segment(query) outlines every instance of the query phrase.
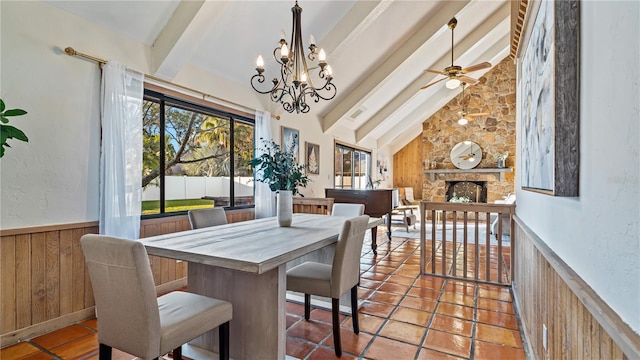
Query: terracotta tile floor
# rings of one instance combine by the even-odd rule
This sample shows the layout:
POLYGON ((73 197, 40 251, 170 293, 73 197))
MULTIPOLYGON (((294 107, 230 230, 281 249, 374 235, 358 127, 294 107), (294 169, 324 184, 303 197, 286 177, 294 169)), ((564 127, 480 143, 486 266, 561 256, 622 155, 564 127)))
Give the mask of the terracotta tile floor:
MULTIPOLYGON (((506 359, 510 360, 527 359, 509 288, 419 274, 419 240, 395 237, 389 242, 383 242, 378 248, 379 255, 373 256, 367 236, 361 259, 362 274, 359 293, 362 304, 359 311, 360 335, 353 334, 351 316, 341 316, 342 359, 413 359, 417 360, 438 359, 458 360, 462 359, 487 360, 506 359)), ((97 359, 97 320, 91 319, 0 350, 0 359, 97 359)), ((287 306, 287 328, 286 349, 287 355, 301 359, 334 359, 330 311, 313 307, 310 322, 303 319, 303 305, 288 301, 287 306)), ((114 360, 133 359, 130 355, 114 350, 114 360)), ((385 239, 384 233, 380 230, 378 239, 385 239)))

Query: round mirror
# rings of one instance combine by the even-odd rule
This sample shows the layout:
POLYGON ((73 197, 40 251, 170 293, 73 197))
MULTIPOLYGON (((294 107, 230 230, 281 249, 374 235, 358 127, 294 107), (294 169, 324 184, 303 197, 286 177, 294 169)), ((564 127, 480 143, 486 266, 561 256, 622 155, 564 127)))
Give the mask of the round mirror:
POLYGON ((479 145, 471 141, 467 140, 456 144, 452 149, 450 155, 451 160, 454 166, 460 169, 471 169, 477 166, 480 162, 482 158, 482 151, 479 145))

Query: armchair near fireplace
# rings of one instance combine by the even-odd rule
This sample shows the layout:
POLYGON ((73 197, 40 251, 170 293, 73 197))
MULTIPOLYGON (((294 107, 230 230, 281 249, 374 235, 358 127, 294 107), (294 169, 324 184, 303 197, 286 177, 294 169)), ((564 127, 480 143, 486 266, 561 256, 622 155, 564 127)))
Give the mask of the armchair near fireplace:
MULTIPOLYGON (((497 235, 498 218, 498 214, 492 213, 490 215, 491 233, 497 235)), ((502 230, 503 234, 510 234, 510 228, 511 222, 508 216, 502 216, 502 230)), ((510 194, 503 200, 496 200, 495 203, 511 204, 515 204, 516 198, 516 194, 510 194)))

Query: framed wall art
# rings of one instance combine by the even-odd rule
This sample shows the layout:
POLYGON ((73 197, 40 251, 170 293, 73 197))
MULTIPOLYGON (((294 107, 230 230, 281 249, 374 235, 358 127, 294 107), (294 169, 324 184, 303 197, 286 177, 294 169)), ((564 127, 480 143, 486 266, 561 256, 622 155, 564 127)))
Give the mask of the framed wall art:
POLYGON ((282 126, 281 129, 281 146, 284 151, 292 151, 297 163, 299 163, 299 132, 298 130, 282 126))
POLYGON ((320 156, 319 149, 319 145, 311 143, 305 141, 305 161, 306 165, 307 173, 313 175, 319 175, 320 156))
POLYGON ((542 1, 530 2, 527 16, 526 33, 519 47, 518 74, 520 100, 518 110, 520 121, 521 185, 524 190, 534 191, 556 196, 578 196, 579 162, 579 91, 578 87, 579 57, 578 47, 579 19, 579 2, 575 0, 565 1, 542 1))

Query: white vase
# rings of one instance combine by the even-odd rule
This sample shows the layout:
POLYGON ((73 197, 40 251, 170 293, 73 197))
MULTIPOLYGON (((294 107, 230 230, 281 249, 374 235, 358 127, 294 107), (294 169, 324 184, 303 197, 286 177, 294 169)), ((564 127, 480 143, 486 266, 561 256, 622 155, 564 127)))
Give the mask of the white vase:
POLYGON ((292 200, 292 191, 288 190, 279 190, 277 194, 277 217, 279 226, 284 227, 289 227, 292 222, 293 211, 292 200))

